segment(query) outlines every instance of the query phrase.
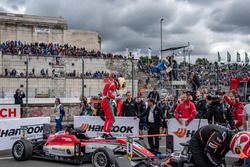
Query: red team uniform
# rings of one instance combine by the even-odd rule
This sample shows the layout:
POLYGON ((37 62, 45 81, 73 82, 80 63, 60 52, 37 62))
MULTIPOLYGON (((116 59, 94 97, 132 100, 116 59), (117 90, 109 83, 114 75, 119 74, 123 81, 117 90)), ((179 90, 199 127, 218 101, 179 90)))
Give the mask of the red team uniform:
POLYGON ((104 113, 106 117, 104 125, 104 132, 109 133, 110 133, 111 129, 112 126, 115 120, 115 113, 114 109, 112 105, 112 100, 115 100, 116 98, 115 93, 117 88, 115 83, 113 82, 109 82, 104 86, 103 93, 104 98, 101 102, 101 108, 102 108, 104 113))
POLYGON ((105 86, 104 85, 103 94, 104 98, 103 99, 101 102, 101 107, 103 111, 106 118, 105 120, 104 127, 104 132, 110 134, 112 126, 115 121, 115 110, 112 104, 113 99, 114 100, 117 100, 117 112, 118 116, 121 115, 121 111, 122 101, 121 99, 117 99, 118 95, 117 94, 117 90, 121 90, 120 89, 125 87, 125 82, 124 78, 119 78, 116 80, 107 82, 105 86))

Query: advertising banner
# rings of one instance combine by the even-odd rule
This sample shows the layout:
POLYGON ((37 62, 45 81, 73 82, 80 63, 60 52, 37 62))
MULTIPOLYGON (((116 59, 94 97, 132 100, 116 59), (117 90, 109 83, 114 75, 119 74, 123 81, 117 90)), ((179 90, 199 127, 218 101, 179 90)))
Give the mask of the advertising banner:
POLYGON ((16 119, 12 119, 0 120, 0 150, 11 149, 15 141, 20 139, 21 133, 21 126, 23 126, 27 127, 27 132, 26 130, 27 138, 29 139, 33 139, 42 138, 43 136, 43 124, 50 124, 50 117, 37 117, 35 118, 28 118, 16 119))
POLYGON ((20 105, 0 105, 0 120, 3 119, 18 118, 20 118, 20 105))
MULTIPOLYGON (((184 148, 178 143, 184 143, 191 139, 191 136, 198 130, 199 120, 200 119, 196 119, 192 120, 188 126, 185 126, 185 120, 183 120, 183 125, 180 125, 178 121, 174 118, 168 120, 168 132, 174 136, 174 150, 181 150, 184 148)), ((201 119, 200 122, 200 127, 201 127, 208 124, 206 119, 201 119)))
MULTIPOLYGON (((138 119, 134 117, 115 117, 116 120, 111 130, 111 133, 114 137, 125 138, 128 136, 137 135, 139 134, 139 119, 138 119)), ((77 128, 81 127, 80 128, 84 129, 89 137, 93 137, 102 136, 103 132, 103 128, 104 122, 99 116, 75 116, 74 119, 74 127, 77 128)))

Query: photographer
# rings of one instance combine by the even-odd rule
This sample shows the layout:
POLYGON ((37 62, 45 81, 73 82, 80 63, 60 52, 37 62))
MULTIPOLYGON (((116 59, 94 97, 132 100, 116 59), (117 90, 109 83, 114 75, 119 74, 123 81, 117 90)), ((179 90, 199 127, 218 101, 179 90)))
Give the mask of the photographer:
POLYGON ((224 99, 224 95, 225 93, 221 91, 217 91, 219 92, 216 92, 216 96, 213 96, 209 95, 207 99, 208 99, 208 108, 207 115, 208 123, 211 124, 216 124, 231 128, 232 129, 236 129, 233 116, 229 106, 225 103, 224 99))
POLYGON ((21 109, 21 118, 24 117, 23 112, 23 98, 25 98, 25 94, 22 90, 18 89, 17 89, 14 95, 15 104, 20 104, 20 109, 21 107, 20 111, 21 109))

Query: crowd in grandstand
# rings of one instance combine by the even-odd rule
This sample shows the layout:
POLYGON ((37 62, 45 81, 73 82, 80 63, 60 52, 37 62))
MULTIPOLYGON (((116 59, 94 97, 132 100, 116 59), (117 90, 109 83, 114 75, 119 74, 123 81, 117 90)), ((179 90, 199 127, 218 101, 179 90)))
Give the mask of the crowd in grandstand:
POLYGON ((123 58, 123 56, 121 55, 117 55, 109 53, 106 54, 99 51, 88 51, 84 48, 78 48, 78 47, 67 44, 62 45, 54 43, 37 43, 39 42, 32 43, 28 43, 20 41, 7 41, 0 44, 0 51, 4 54, 21 55, 26 54, 30 55, 43 56, 59 56, 57 55, 64 56, 80 56, 98 58, 123 58))
POLYGON ((250 77, 250 65, 233 63, 231 64, 218 64, 217 62, 213 63, 209 63, 205 65, 201 64, 192 64, 188 68, 188 65, 184 66, 183 64, 178 64, 171 56, 166 59, 169 61, 164 61, 161 63, 159 60, 151 62, 144 62, 140 60, 138 62, 138 68, 150 77, 156 78, 160 79, 161 78, 165 81, 169 81, 173 80, 177 81, 184 80, 191 82, 195 81, 195 84, 200 85, 217 85, 217 79, 219 85, 229 86, 230 78, 235 77, 250 77), (163 67, 161 68, 160 66, 162 63, 163 67), (190 70, 184 70, 190 68, 190 70), (213 79, 210 78, 215 78, 213 79))

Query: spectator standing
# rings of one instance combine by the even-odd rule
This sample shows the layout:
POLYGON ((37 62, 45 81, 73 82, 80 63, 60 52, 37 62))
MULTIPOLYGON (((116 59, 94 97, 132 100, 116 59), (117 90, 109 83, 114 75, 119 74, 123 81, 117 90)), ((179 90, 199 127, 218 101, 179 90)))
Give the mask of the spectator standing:
POLYGON ((20 105, 21 117, 22 119, 24 117, 23 108, 24 107, 23 102, 23 98, 25 98, 25 94, 22 90, 18 89, 17 89, 14 95, 14 98, 15 104, 19 104, 20 105))
MULTIPOLYGON (((149 105, 146 111, 138 117, 140 118, 146 116, 146 120, 148 131, 148 135, 155 134, 159 134, 160 132, 160 128, 162 125, 162 115, 161 111, 157 106, 155 100, 151 98, 151 99, 148 100, 148 105, 149 105)), ((148 140, 150 148, 157 151, 159 150, 159 137, 157 136, 153 137, 148 137, 148 140)))
POLYGON ((231 111, 234 118, 234 120, 236 120, 235 126, 237 127, 235 128, 238 128, 242 126, 243 117, 244 105, 242 102, 240 102, 237 94, 235 90, 232 90, 231 92, 230 90, 229 97, 225 96, 225 99, 227 103, 231 106, 232 106, 231 111))
POLYGON ((204 94, 199 90, 197 90, 196 93, 196 99, 194 101, 195 107, 196 105, 197 113, 196 118, 201 119, 205 118, 206 117, 205 113, 206 115, 206 109, 207 111, 206 106, 207 106, 206 101, 206 96, 204 96, 204 94))
POLYGON ((163 120, 162 118, 162 126, 160 130, 161 135, 163 132, 163 134, 166 133, 167 125, 168 114, 167 105, 165 99, 165 97, 163 96, 161 96, 160 101, 157 105, 160 110, 161 110, 163 120))
MULTIPOLYGON (((147 110, 145 102, 143 101, 141 96, 139 94, 136 99, 136 110, 137 114, 135 115, 140 115, 144 113, 145 111, 146 113, 146 108, 147 110)), ((143 133, 145 122, 145 117, 141 117, 140 119, 139 117, 139 134, 142 135, 143 135, 143 133)))
MULTIPOLYGON (((243 124, 244 130, 249 131, 250 131, 250 104, 248 104, 244 106, 244 115, 243 124)), ((244 161, 244 163, 243 167, 250 167, 250 158, 246 158, 244 161)))
POLYGON ((56 132, 58 132, 62 130, 62 124, 63 118, 65 114, 64 107, 61 103, 60 98, 56 98, 55 101, 54 113, 56 114, 55 118, 56 126, 56 132))
POLYGON ((230 107, 225 103, 224 98, 225 93, 221 91, 216 92, 216 93, 218 96, 218 100, 210 100, 212 99, 208 98, 208 108, 207 115, 208 123, 211 124, 218 124, 226 127, 230 126, 231 129, 235 129, 235 124, 233 116, 231 110, 230 112, 230 107))
POLYGON ((152 91, 149 93, 147 98, 150 99, 152 98, 153 99, 157 102, 160 100, 160 96, 158 92, 156 87, 154 87, 153 91, 152 91))
POLYGON ((181 103, 177 105, 177 106, 174 112, 174 116, 177 121, 182 125, 183 123, 183 119, 186 119, 185 124, 185 126, 188 126, 191 121, 196 117, 197 113, 196 108, 193 102, 191 102, 189 98, 188 98, 186 94, 183 94, 181 97, 181 103))
POLYGON ((87 106, 87 98, 85 97, 80 96, 79 101, 80 99, 80 116, 85 115, 87 106))
POLYGON ((132 94, 129 90, 126 94, 127 99, 123 102, 122 107, 122 116, 131 117, 135 117, 137 116, 137 112, 136 103, 132 98, 132 94))

